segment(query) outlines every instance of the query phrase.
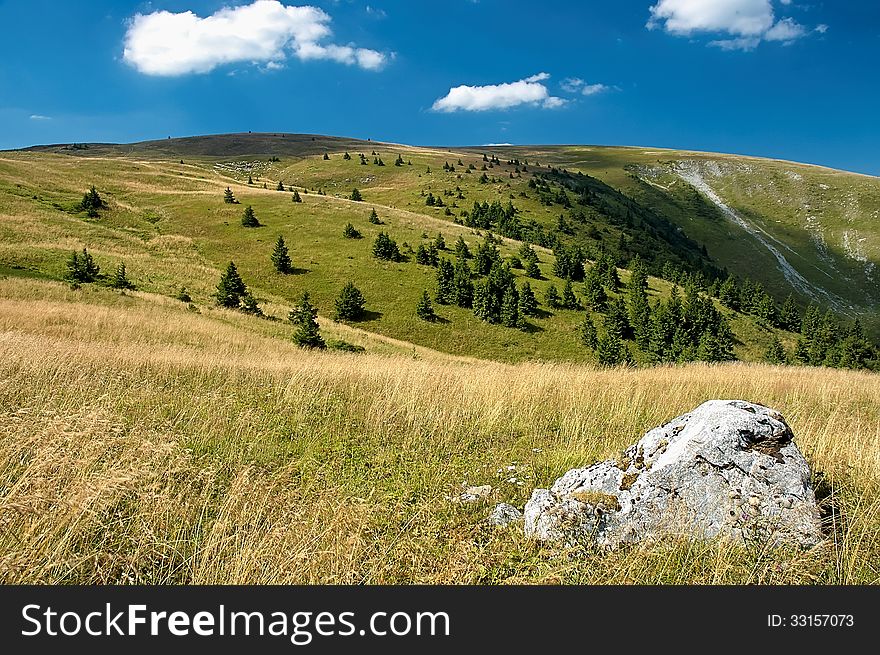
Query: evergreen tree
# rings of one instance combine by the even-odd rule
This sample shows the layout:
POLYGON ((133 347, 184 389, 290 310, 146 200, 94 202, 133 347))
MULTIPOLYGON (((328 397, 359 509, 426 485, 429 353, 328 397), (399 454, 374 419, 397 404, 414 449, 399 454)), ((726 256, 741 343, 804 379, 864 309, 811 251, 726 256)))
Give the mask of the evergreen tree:
POLYGON ((740 295, 740 291, 736 279, 732 276, 728 276, 728 278, 723 282, 719 288, 718 297, 721 303, 727 307, 736 311, 741 310, 740 295))
POLYGON ((258 227, 261 225, 256 216, 252 207, 253 206, 248 205, 244 211, 242 216, 241 221, 242 226, 247 227, 258 227))
POLYGON ((230 187, 227 187, 224 192, 224 203, 229 204, 237 204, 237 201, 230 187))
POLYGON ((451 261, 444 258, 439 261, 437 272, 437 289, 435 297, 438 304, 447 305, 455 301, 455 268, 451 261))
POLYGON ((330 160, 329 154, 325 153, 323 155, 323 160, 325 161, 330 160))
POLYGON ((458 237, 455 250, 457 259, 468 259, 472 256, 465 241, 462 236, 458 237))
POLYGON ((258 316, 263 316, 263 312, 259 306, 257 300, 248 292, 241 297, 241 310, 246 313, 258 316))
POLYGON ((302 297, 298 305, 290 311, 288 318, 297 328, 293 338, 294 342, 301 347, 308 348, 324 349, 326 345, 320 334, 319 326, 316 320, 317 314, 317 309, 311 304, 308 292, 305 292, 302 297))
POLYGON ((456 261, 453 281, 454 287, 454 301, 457 306, 464 308, 472 308, 475 289, 471 278, 472 276, 470 268, 467 261, 464 257, 459 257, 456 261))
POLYGON ((501 324, 506 327, 515 328, 521 328, 525 325, 518 311, 519 301, 518 293, 514 284, 507 287, 502 297, 502 301, 500 313, 501 324))
POLYGON ((767 293, 762 290, 758 295, 753 304, 753 313, 760 319, 771 325, 776 325, 778 318, 778 311, 774 301, 767 293))
POLYGON ((123 261, 117 267, 115 271, 112 286, 113 288, 122 290, 133 289, 134 285, 128 280, 126 267, 123 261))
POLYGON ((566 279, 562 294, 562 306, 567 309, 573 310, 580 309, 580 304, 574 291, 571 279, 566 279))
POLYGON ((348 282, 343 288, 339 296, 335 302, 335 320, 354 321, 360 320, 363 316, 365 311, 365 300, 361 292, 354 286, 352 282, 348 282))
POLYGON ((800 311, 791 293, 786 299, 779 312, 778 321, 780 327, 786 330, 794 332, 799 332, 801 325, 801 318, 800 311))
POLYGON ((362 196, 360 192, 357 188, 354 188, 351 193, 350 198, 353 201, 358 201, 358 202, 363 200, 362 196))
POLYGON ((552 309, 556 309, 560 307, 561 303, 559 295, 557 290, 555 286, 551 284, 545 291, 545 301, 546 305, 552 309))
POLYGON ((584 281, 584 297, 588 307, 597 312, 601 312, 605 310, 607 299, 607 295, 601 282, 600 276, 602 272, 593 267, 588 272, 584 281))
POLYGON ((252 176, 249 174, 247 182, 248 185, 253 185, 254 183, 252 176))
POLYGON ((292 263, 287 246, 284 241, 283 237, 279 235, 271 256, 271 261, 276 271, 283 274, 290 274, 293 270, 292 263))
POLYGON ((606 330, 622 340, 627 339, 631 336, 631 327, 629 323, 629 313, 626 303, 622 297, 618 297, 608 305, 608 311, 605 320, 605 326, 606 330))
POLYGON ((537 258, 526 261, 525 266, 525 272, 524 270, 526 276, 535 279, 541 279, 541 273, 538 264, 537 258))
POLYGON ((524 317, 534 317, 538 315, 537 299, 529 283, 526 280, 519 289, 519 303, 518 310, 520 315, 524 317))
POLYGON ((605 333, 598 341, 596 348, 597 360, 600 365, 606 367, 611 367, 631 363, 631 356, 628 349, 621 339, 612 333, 605 333))
POLYGON ((301 203, 302 201, 301 197, 298 191, 299 190, 294 189, 292 196, 292 202, 297 203, 301 203))
POLYGON ((437 237, 434 239, 433 244, 436 250, 441 251, 446 250, 446 245, 445 240, 442 233, 438 233, 437 237))
POLYGON ((349 222, 346 225, 343 231, 343 237, 350 239, 360 239, 362 236, 360 232, 349 222))
POLYGON ((577 327, 578 336, 582 344, 591 349, 596 349, 598 344, 598 339, 596 327, 589 313, 586 313, 584 319, 577 327))
POLYGON ((801 364, 810 364, 810 355, 808 341, 802 337, 797 340, 794 355, 794 359, 801 364))
POLYGON ((98 213, 97 210, 105 207, 105 204, 98 193, 94 185, 92 185, 87 193, 85 193, 79 207, 80 211, 86 211, 89 217, 97 217, 98 213))
POLYGON ((230 261, 226 270, 221 276, 215 295, 216 300, 219 305, 229 308, 235 308, 239 307, 241 301, 241 297, 247 293, 247 287, 240 276, 234 263, 230 261))
POLYGON ((80 255, 75 251, 72 252, 67 262, 67 267, 68 271, 67 278, 73 282, 82 283, 94 282, 98 277, 100 273, 100 268, 85 247, 80 255))
POLYGON ((373 245, 373 254, 375 258, 386 261, 392 261, 396 262, 401 260, 401 254, 395 241, 385 232, 380 232, 376 238, 373 245))
POLYGON ((787 357, 783 345, 776 335, 774 334, 764 354, 764 361, 765 361, 771 364, 782 364, 786 363, 787 357))
POLYGON ((379 218, 375 208, 372 208, 368 220, 371 224, 380 225, 381 221, 379 218))
POLYGON ((417 305, 416 313, 419 318, 426 321, 432 322, 436 320, 437 316, 433 308, 429 295, 427 291, 424 291, 417 305))
POLYGON ((500 253, 494 241, 487 235, 483 241, 479 244, 474 258, 475 262, 475 270, 478 275, 487 275, 490 271, 493 265, 501 261, 500 253))
POLYGON ((709 362, 721 362, 730 361, 736 359, 733 351, 734 341, 733 333, 726 321, 722 321, 717 327, 714 332, 709 330, 702 334, 696 354, 696 356, 699 360, 709 362))
POLYGON ((279 191, 285 191, 285 188, 282 181, 279 181, 276 190, 279 191))

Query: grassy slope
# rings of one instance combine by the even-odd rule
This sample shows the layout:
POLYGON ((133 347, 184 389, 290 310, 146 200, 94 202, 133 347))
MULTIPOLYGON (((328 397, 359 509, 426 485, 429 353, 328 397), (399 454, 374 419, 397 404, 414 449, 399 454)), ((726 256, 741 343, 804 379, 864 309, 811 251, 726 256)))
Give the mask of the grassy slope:
MULTIPOLYGON (((462 234, 473 249, 480 237, 472 230, 453 224, 443 210, 426 207, 420 192, 439 194, 458 185, 466 198, 459 204, 469 208, 475 200, 512 199, 525 215, 549 226, 556 222, 557 208, 542 207, 534 197, 520 198, 529 176, 492 184, 479 184, 479 174, 442 173, 443 162, 483 165, 480 156, 427 149, 361 144, 370 161, 376 147, 387 166, 361 166, 356 158, 345 162, 337 149, 328 162, 317 155, 268 163, 265 158, 167 160, 108 157, 108 152, 95 147, 83 157, 51 153, 8 153, 0 157, 0 272, 61 279, 67 252, 87 245, 107 272, 124 259, 133 280, 145 291, 169 295, 185 284, 200 306, 208 305, 220 270, 228 260, 235 260, 245 280, 280 319, 303 290, 310 291, 325 320, 332 312, 334 298, 345 281, 352 280, 365 293, 371 315, 359 326, 370 332, 459 355, 510 361, 529 359, 589 361, 593 354, 578 343, 573 329, 584 313, 561 310, 532 321, 528 333, 482 323, 467 309, 436 307, 443 321, 431 325, 417 319, 413 310, 423 289, 434 289, 434 269, 414 263, 381 263, 370 257, 372 240, 381 229, 416 248, 423 236, 442 232, 449 246, 462 234), (93 182, 112 205, 96 222, 66 211, 93 182), (288 242, 297 272, 289 277, 272 273, 268 256, 278 233, 288 242), (290 195, 273 190, 278 182, 323 190, 329 195, 303 194, 302 204, 292 203, 290 195), (265 227, 249 231, 238 224, 244 204, 252 204, 265 227), (364 234, 364 240, 343 240, 340 230, 349 220, 364 234), (243 205, 223 204, 222 189, 231 184, 243 205), (366 220, 370 207, 376 206, 385 224, 373 227, 366 220), (355 186, 362 189, 367 203, 353 203, 345 198, 355 186), (251 164, 256 184, 249 187, 243 161, 251 164), (398 152, 413 165, 392 166, 398 152)), ((730 314, 740 342, 736 354, 743 359, 759 360, 772 334, 746 317, 730 314)), ((552 254, 539 251, 545 281, 530 281, 540 299, 551 282, 561 289, 561 281, 552 277, 552 254)), ((340 143, 307 140, 295 147, 332 149, 340 143)), ((671 290, 666 281, 651 279, 652 294, 663 296, 671 290)), ((507 240, 501 252, 512 255, 520 244, 507 240)), ((513 167, 494 167, 488 174, 499 177, 513 167)), ((778 333, 791 351, 794 336, 778 333)))
POLYGON ((428 352, 355 355, 303 352, 273 333, 282 326, 219 310, 193 314, 181 304, 147 293, 121 295, 95 287, 73 294, 57 282, 8 278, 0 281, 0 576, 2 582, 81 583, 508 583, 877 583, 880 579, 880 388, 869 373, 742 364, 602 371, 581 365, 463 361, 428 352), (524 540, 518 530, 494 530, 483 522, 491 504, 461 505, 449 501, 463 482, 493 485, 492 500, 522 504, 534 486, 545 486, 570 467, 613 456, 648 429, 712 397, 752 399, 777 408, 787 416, 802 449, 833 495, 823 503, 829 514, 829 539, 814 551, 786 553, 713 544, 664 543, 574 558, 524 540))
POLYGON ((643 148, 562 146, 558 147, 521 147, 493 149, 501 156, 537 157, 599 178, 649 206, 683 228, 688 235, 707 246, 709 253, 721 266, 764 283, 768 290, 780 299, 792 291, 773 256, 742 229, 725 218, 713 204, 673 172, 682 161, 696 167, 713 190, 731 207, 775 240, 775 244, 806 280, 838 297, 841 311, 864 316, 875 330, 880 329, 876 308, 880 302, 880 273, 875 269, 880 262, 880 179, 873 177, 798 163, 741 156, 643 148))

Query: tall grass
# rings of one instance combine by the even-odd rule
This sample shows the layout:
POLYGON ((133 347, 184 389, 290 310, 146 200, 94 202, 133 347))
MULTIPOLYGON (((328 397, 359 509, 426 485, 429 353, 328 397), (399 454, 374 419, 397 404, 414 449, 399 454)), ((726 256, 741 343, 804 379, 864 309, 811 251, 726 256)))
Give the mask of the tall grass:
POLYGON ((19 282, 20 298, 0 300, 0 580, 7 583, 623 583, 876 583, 880 577, 880 390, 875 374, 831 370, 744 365, 668 367, 643 370, 598 370, 584 366, 534 363, 510 365, 407 354, 341 354, 304 352, 276 336, 256 334, 245 321, 157 306, 152 313, 122 300, 99 307, 54 297, 49 290, 29 301, 26 282, 19 282), (711 398, 742 398, 771 406, 784 413, 816 474, 828 523, 826 542, 811 551, 773 552, 756 545, 660 542, 609 552, 567 552, 526 541, 516 529, 494 529, 484 522, 493 501, 523 504, 534 486, 545 486, 569 468, 613 456, 647 430, 711 398), (451 502, 464 483, 493 485, 490 504, 467 505, 451 502))

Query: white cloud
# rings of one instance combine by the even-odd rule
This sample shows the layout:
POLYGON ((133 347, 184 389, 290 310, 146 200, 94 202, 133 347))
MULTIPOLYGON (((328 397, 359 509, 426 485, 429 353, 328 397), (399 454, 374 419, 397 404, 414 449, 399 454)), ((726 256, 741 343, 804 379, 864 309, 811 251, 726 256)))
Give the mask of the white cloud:
MULTIPOLYGON (((722 34, 728 37, 710 41, 709 44, 727 50, 753 50, 763 41, 774 41, 789 44, 808 34, 809 30, 790 17, 777 20, 771 0, 659 0, 650 9, 651 17, 647 24, 648 29, 660 28, 671 34, 679 36, 691 36, 698 33, 722 34)), ((790 0, 781 0, 782 5, 791 5, 790 0)))
POLYGON ((570 93, 575 93, 579 91, 586 83, 583 79, 577 78, 567 78, 560 85, 563 90, 570 93))
POLYGON ((603 93, 614 90, 619 90, 619 88, 600 83, 590 84, 580 78, 567 78, 560 85, 563 90, 570 93, 579 93, 585 96, 597 95, 603 93))
POLYGON ((481 86, 461 85, 450 89, 447 95, 435 101, 432 107, 434 111, 444 112, 501 110, 523 105, 539 106, 548 109, 561 107, 566 101, 562 98, 551 96, 547 88, 542 82, 549 79, 550 75, 543 72, 515 82, 481 86))
POLYGON ((47 121, 52 120, 52 117, 44 115, 36 114, 34 114, 29 116, 30 121, 31 120, 38 121, 47 121))
POLYGON ((148 75, 168 76, 209 72, 222 64, 248 62, 280 65, 290 53, 302 60, 326 59, 375 71, 387 63, 388 55, 377 51, 348 45, 321 44, 332 33, 328 25, 332 18, 319 8, 308 6, 286 6, 275 0, 257 0, 251 4, 232 8, 226 7, 205 18, 200 17, 190 11, 175 13, 164 11, 136 15, 131 19, 125 37, 123 59, 141 72, 148 75))
POLYGON ((612 87, 600 83, 595 84, 587 84, 582 87, 581 93, 586 96, 590 96, 600 94, 612 90, 612 87))
POLYGON ((781 41, 789 43, 805 35, 807 31, 803 26, 797 23, 792 18, 786 18, 779 21, 769 30, 764 35, 764 39, 768 41, 781 41))

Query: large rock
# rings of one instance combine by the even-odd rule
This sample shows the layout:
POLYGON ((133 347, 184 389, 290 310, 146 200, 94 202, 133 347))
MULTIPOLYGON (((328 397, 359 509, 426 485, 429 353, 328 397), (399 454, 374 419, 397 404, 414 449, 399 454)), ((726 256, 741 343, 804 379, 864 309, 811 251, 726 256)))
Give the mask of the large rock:
POLYGON ((670 534, 692 538, 768 539, 774 543, 792 543, 809 547, 821 541, 819 514, 810 481, 810 468, 794 441, 792 433, 781 414, 764 406, 736 400, 710 400, 692 411, 646 433, 638 443, 628 449, 620 461, 605 461, 583 469, 572 469, 555 481, 551 489, 535 489, 524 511, 525 534, 541 540, 574 543, 591 543, 611 547, 670 534))

